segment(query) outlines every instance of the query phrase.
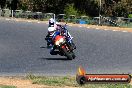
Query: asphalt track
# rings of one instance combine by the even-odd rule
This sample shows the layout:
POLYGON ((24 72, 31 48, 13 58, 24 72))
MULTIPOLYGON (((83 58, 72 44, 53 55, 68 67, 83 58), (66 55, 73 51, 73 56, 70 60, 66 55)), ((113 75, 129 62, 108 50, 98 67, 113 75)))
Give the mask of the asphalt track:
POLYGON ((85 68, 87 73, 132 73, 132 33, 131 33, 115 31, 106 30, 108 31, 103 30, 99 30, 82 27, 68 26, 70 32, 74 38, 75 39, 73 39, 77 47, 78 48, 74 51, 77 57, 73 60, 68 60, 64 57, 58 55, 56 56, 51 56, 49 53, 49 49, 46 48, 46 42, 44 39, 47 33, 47 27, 48 25, 44 23, 28 22, 16 22, 18 21, 0 19, 0 75, 25 75, 29 73, 35 74, 38 75, 76 75, 77 69, 80 65, 81 66, 85 68), (43 46, 43 48, 39 47, 43 46))

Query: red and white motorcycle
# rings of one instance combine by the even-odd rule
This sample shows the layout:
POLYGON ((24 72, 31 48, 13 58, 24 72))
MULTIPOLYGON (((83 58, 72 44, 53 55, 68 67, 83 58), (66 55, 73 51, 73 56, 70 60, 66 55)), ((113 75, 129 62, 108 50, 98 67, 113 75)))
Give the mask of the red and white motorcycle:
POLYGON ((56 35, 53 41, 55 49, 58 49, 59 50, 59 54, 62 56, 66 56, 69 60, 71 60, 75 58, 75 54, 74 53, 72 48, 71 50, 71 46, 67 43, 65 36, 61 35, 56 35))

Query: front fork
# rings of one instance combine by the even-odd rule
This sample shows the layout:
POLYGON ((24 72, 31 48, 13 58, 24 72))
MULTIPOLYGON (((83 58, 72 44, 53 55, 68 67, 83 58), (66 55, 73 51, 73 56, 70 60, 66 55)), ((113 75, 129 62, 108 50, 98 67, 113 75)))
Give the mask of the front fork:
POLYGON ((64 53, 62 49, 65 48, 67 48, 65 49, 69 52, 73 52, 73 49, 71 45, 67 42, 66 43, 59 46, 57 46, 53 45, 50 51, 51 56, 52 55, 56 55, 59 54, 63 55, 64 53), (55 49, 57 49, 58 47, 59 52, 56 52, 55 49))
POLYGON ((65 46, 61 46, 57 47, 57 46, 53 45, 50 51, 50 54, 53 55, 57 55, 58 54, 62 56, 64 55, 64 53, 62 49, 66 47, 65 46), (55 51, 55 49, 57 49, 58 48, 59 51, 55 51))

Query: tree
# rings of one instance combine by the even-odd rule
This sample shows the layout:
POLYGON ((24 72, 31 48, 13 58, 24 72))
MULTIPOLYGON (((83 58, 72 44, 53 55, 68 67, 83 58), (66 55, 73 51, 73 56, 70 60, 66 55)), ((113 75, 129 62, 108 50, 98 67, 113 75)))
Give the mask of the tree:
POLYGON ((64 11, 67 16, 72 15, 78 15, 77 10, 74 8, 74 4, 67 4, 65 7, 64 11))
POLYGON ((108 5, 108 0, 105 0, 105 5, 103 7, 103 11, 105 16, 113 16, 113 17, 117 16, 115 17, 120 16, 127 17, 130 12, 132 12, 131 6, 132 4, 131 0, 112 0, 112 1, 111 5, 110 2, 108 5))
MULTIPOLYGON (((98 16, 99 15, 100 3, 99 5, 100 1, 99 3, 100 0, 16 0, 12 0, 11 7, 11 9, 15 10, 16 9, 20 9, 34 11, 34 12, 39 11, 46 13, 50 13, 61 14, 65 13, 69 15, 70 14, 83 14, 88 15, 94 17, 94 16, 98 16)), ((101 9, 101 15, 108 16, 128 16, 126 15, 132 12, 131 4, 132 6, 132 1, 130 0, 101 0, 102 2, 101 9)), ((6 6, 6 0, 0 0, 0 5, 3 9, 6 6)), ((9 7, 9 2, 8 4, 7 2, 8 6, 6 7, 9 7)))
POLYGON ((46 11, 48 12, 52 12, 56 14, 64 13, 65 6, 68 4, 73 2, 73 0, 47 0, 46 3, 46 11))
POLYGON ((11 5, 10 1, 6 1, 6 7, 10 9, 11 7, 11 5))
POLYGON ((82 14, 84 14, 92 16, 98 16, 99 11, 99 7, 97 2, 93 0, 74 0, 75 6, 76 9, 82 14))
POLYGON ((6 5, 6 0, 0 0, 0 7, 3 9, 6 5))
POLYGON ((12 10, 16 10, 17 9, 18 1, 19 0, 12 0, 11 4, 11 8, 12 10))

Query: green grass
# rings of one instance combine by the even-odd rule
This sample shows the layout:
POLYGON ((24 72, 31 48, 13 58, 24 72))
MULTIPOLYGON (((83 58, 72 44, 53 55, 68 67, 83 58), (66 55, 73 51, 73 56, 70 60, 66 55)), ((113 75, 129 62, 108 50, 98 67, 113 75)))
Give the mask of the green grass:
POLYGON ((71 77, 46 77, 42 76, 44 77, 40 76, 36 76, 30 75, 26 77, 31 80, 32 80, 32 83, 35 84, 43 84, 51 86, 76 86, 77 84, 75 80, 75 78, 71 77))
POLYGON ((128 23, 121 23, 120 25, 121 27, 132 28, 132 22, 128 23))
POLYGON ((84 85, 80 86, 82 85, 77 84, 75 77, 71 77, 67 76, 61 77, 56 76, 50 77, 40 76, 28 75, 27 78, 33 81, 31 82, 34 84, 42 84, 52 86, 61 86, 59 87, 68 86, 74 87, 85 88, 132 88, 132 85, 128 84, 88 84, 88 83, 84 85))
POLYGON ((12 86, 0 85, 0 88, 17 88, 14 86, 12 86))

